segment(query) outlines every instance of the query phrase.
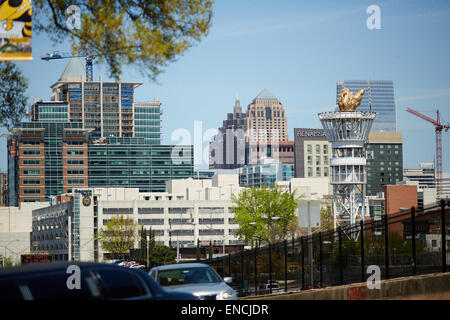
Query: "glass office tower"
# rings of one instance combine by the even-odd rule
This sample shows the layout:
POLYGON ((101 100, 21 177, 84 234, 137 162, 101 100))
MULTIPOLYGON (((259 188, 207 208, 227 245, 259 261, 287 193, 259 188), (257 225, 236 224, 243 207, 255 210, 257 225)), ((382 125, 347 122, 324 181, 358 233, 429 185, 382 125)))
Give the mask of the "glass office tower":
POLYGON ((8 164, 10 184, 9 205, 16 206, 21 202, 38 202, 51 201, 51 197, 70 192, 77 188, 90 187, 121 187, 138 188, 142 192, 162 192, 166 190, 165 181, 193 177, 193 145, 155 145, 149 140, 142 138, 125 138, 111 137, 99 142, 92 141, 89 137, 93 130, 82 128, 82 122, 26 122, 19 128, 13 129, 13 133, 8 137, 8 164))
POLYGON ((355 93, 364 87, 366 88, 361 105, 358 107, 357 111, 367 111, 371 110, 376 112, 376 117, 373 123, 371 131, 397 131, 396 124, 396 107, 394 97, 393 80, 345 80, 337 82, 336 103, 338 103, 339 95, 344 87, 347 87, 353 94, 355 93))

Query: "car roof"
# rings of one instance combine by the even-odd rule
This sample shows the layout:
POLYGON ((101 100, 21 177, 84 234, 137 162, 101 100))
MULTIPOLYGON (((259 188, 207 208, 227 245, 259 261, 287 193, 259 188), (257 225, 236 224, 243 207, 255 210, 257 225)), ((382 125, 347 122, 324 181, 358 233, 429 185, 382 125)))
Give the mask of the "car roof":
POLYGON ((165 270, 169 270, 185 268, 192 268, 209 267, 209 265, 201 263, 183 263, 179 264, 173 264, 160 266, 152 268, 151 271, 157 270, 158 271, 165 270))
POLYGON ((123 268, 114 264, 100 263, 95 263, 83 262, 72 261, 68 262, 58 262, 38 263, 24 264, 24 265, 2 268, 0 268, 0 277, 9 276, 26 273, 51 272, 65 270, 72 265, 77 265, 82 269, 100 267, 105 268, 123 268))

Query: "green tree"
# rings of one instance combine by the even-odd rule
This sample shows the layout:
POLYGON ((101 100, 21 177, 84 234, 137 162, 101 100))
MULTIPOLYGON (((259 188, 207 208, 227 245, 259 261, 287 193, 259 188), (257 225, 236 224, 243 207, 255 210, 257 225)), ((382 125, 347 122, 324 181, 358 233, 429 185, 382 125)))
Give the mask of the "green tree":
POLYGON ((326 209, 322 208, 320 209, 321 225, 320 231, 325 231, 330 230, 334 228, 334 219, 331 206, 327 206, 327 208, 326 209))
POLYGON ((264 240, 272 243, 287 237, 289 223, 295 219, 295 212, 297 208, 297 200, 294 193, 287 191, 283 191, 277 187, 268 187, 264 186, 260 188, 255 187, 243 189, 237 197, 233 195, 232 200, 235 205, 233 209, 235 214, 235 221, 240 225, 235 233, 239 238, 244 240, 248 243, 255 240, 264 240), (277 220, 273 220, 272 217, 277 217, 277 220))
POLYGON ((134 245, 135 240, 137 237, 137 224, 132 218, 121 215, 120 217, 114 217, 110 220, 109 220, 105 226, 99 230, 97 238, 100 243, 103 250, 111 253, 112 257, 118 257, 125 258, 125 256, 134 245))
POLYGON ((213 245, 212 240, 210 240, 209 249, 209 259, 212 259, 213 257, 213 245))
POLYGON ((143 225, 141 225, 140 234, 140 257, 139 262, 143 264, 146 264, 147 262, 147 244, 148 246, 147 239, 147 233, 143 225))
POLYGON ((4 126, 9 130, 18 125, 21 121, 24 115, 27 104, 27 98, 25 94, 28 87, 28 81, 14 63, 8 62, 0 62, 0 125, 4 126))
POLYGON ((151 263, 151 267, 155 267, 157 266, 171 264, 175 264, 176 262, 176 253, 172 249, 167 246, 156 245, 152 250, 151 254, 150 255, 151 263))
POLYGON ((0 267, 3 267, 3 265, 6 267, 14 266, 15 264, 12 258, 10 257, 6 257, 5 260, 4 256, 0 255, 0 267), (4 259, 4 260, 5 261, 2 260, 4 259))
POLYGON ((85 0, 74 1, 46 0, 36 0, 33 9, 37 13, 37 17, 33 19, 33 30, 46 32, 55 43, 70 40, 78 43, 78 47, 87 54, 98 57, 100 62, 106 62, 111 76, 118 79, 121 74, 121 66, 133 64, 142 72, 154 80, 164 67, 208 34, 211 25, 213 0, 121 0, 109 1, 85 0), (67 25, 67 21, 70 16, 66 10, 72 5, 77 5, 81 11, 81 28, 74 28, 67 25))

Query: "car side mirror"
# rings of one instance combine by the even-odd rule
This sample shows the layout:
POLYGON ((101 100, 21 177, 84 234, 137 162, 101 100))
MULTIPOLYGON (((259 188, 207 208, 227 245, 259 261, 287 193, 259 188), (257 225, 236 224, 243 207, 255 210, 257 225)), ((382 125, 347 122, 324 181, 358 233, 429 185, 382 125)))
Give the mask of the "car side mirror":
POLYGON ((232 283, 232 277, 224 277, 223 279, 225 283, 230 284, 232 283))

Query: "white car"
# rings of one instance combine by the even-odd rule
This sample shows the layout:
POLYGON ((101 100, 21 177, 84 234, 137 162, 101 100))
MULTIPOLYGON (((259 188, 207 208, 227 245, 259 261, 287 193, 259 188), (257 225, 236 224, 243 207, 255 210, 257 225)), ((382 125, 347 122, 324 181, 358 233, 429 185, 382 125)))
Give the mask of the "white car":
POLYGON ((191 293, 203 300, 237 300, 237 292, 227 284, 232 283, 232 278, 228 277, 222 278, 215 270, 208 265, 199 263, 186 263, 184 264, 175 264, 156 267, 151 269, 149 274, 168 291, 178 291, 191 293))

